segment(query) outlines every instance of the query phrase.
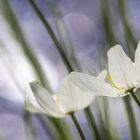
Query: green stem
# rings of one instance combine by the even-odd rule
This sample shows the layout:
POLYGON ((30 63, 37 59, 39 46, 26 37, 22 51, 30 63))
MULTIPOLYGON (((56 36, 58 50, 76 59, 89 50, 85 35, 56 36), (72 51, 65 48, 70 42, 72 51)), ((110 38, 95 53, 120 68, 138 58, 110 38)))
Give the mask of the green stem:
POLYGON ((44 26, 51 38, 55 45, 55 46, 59 51, 61 57, 65 65, 69 71, 69 72, 73 71, 73 70, 67 57, 65 54, 65 52, 62 45, 61 45, 54 32, 49 23, 42 13, 38 6, 37 5, 34 1, 35 0, 27 0, 31 3, 30 4, 37 15, 42 23, 43 23, 44 26))
MULTIPOLYGON (((45 28, 48 32, 51 38, 59 52, 68 71, 70 72, 74 70, 74 69, 71 65, 71 64, 68 59, 62 45, 61 44, 57 38, 54 32, 46 18, 45 18, 43 14, 37 5, 34 0, 28 0, 30 3, 32 7, 36 13, 38 17, 39 17, 45 28)), ((92 120, 88 120, 88 121, 90 124, 92 120)), ((77 63, 78 67, 79 69, 80 67, 77 63)), ((73 60, 76 62, 76 59, 73 60)), ((74 55, 73 56, 74 58, 74 55)))
MULTIPOLYGON (((129 12, 128 10, 127 6, 128 8, 126 0, 121 1, 123 0, 118 0, 118 6, 121 20, 123 28, 124 28, 125 36, 127 36, 126 39, 127 40, 131 43, 132 43, 133 46, 136 46, 137 44, 136 38, 132 27, 130 26, 129 21, 129 17, 128 19, 129 15, 128 16, 129 12)), ((132 48, 135 49, 137 48, 132 48)))
POLYGON ((109 5, 109 0, 104 1, 106 0, 100 0, 100 5, 102 20, 103 24, 106 37, 106 39, 110 46, 111 46, 117 43, 117 39, 114 28, 112 21, 112 17, 111 12, 113 12, 109 9, 111 9, 109 5))
POLYGON ((97 140, 101 140, 99 132, 95 122, 95 119, 89 107, 85 109, 85 113, 87 120, 91 120, 87 122, 91 124, 88 125, 91 126, 91 130, 93 130, 93 132, 97 140))
POLYGON ((136 92, 130 91, 131 94, 133 98, 139 107, 140 107, 140 101, 139 97, 134 93, 136 92))
MULTIPOLYGON (((41 64, 39 62, 36 56, 30 46, 27 40, 26 39, 22 29, 10 4, 8 0, 0 0, 0 11, 1 9, 7 22, 11 28, 13 32, 15 37, 19 43, 20 43, 22 48, 24 52, 24 53, 30 62, 30 63, 32 66, 36 74, 36 75, 40 81, 50 92, 52 91, 50 87, 49 82, 47 82, 46 75, 45 77, 44 71, 41 64)), ((58 128, 58 127, 60 128, 56 130, 58 130, 60 135, 62 138, 60 139, 63 139, 63 137, 61 136, 62 132, 65 132, 64 126, 66 126, 66 123, 63 123, 63 127, 61 124, 61 121, 57 121, 56 119, 55 121, 52 119, 48 119, 50 120, 52 124, 58 128)), ((65 136, 67 135, 67 137, 64 138, 66 140, 68 140, 69 136, 67 134, 68 133, 64 133, 65 135, 65 136)))
POLYGON ((0 1, 0 7, 1 5, 0 9, 4 16, 12 31, 14 36, 20 44, 25 55, 28 59, 36 75, 36 76, 45 87, 50 91, 51 91, 51 89, 48 81, 46 77, 45 76, 44 71, 34 52, 31 48, 31 47, 26 38, 20 25, 12 8, 8 0, 3 1, 1 0, 0 1))
MULTIPOLYGON (((63 47, 60 43, 52 29, 49 23, 42 13, 37 5, 34 1, 35 0, 29 0, 30 3, 32 7, 36 13, 37 15, 40 19, 44 25, 45 28, 48 32, 55 45, 59 52, 62 58, 64 63, 66 66, 68 71, 70 72, 74 70, 69 61, 63 49, 63 47)), ((92 120, 89 119, 88 121, 90 124, 92 120)), ((77 63, 79 69, 79 67, 80 67, 77 63)), ((74 61, 76 62, 75 58, 74 61)), ((91 118, 91 117, 92 116, 88 117, 91 118)), ((74 55, 73 56, 74 58, 74 55)), ((95 127, 95 124, 94 125, 95 127)))
POLYGON ((28 140, 36 140, 36 132, 33 126, 32 122, 31 118, 32 120, 32 117, 30 113, 31 112, 29 112, 25 110, 23 113, 24 125, 25 139, 28 140))
POLYGON ((130 100, 129 96, 126 96, 124 99, 124 104, 127 115, 127 116, 129 123, 129 127, 131 134, 132 139, 139 139, 139 134, 137 125, 133 110, 131 103, 130 105, 130 100))
POLYGON ((82 130, 79 123, 73 113, 72 112, 71 117, 77 129, 82 140, 86 140, 86 139, 83 132, 82 131, 82 130))

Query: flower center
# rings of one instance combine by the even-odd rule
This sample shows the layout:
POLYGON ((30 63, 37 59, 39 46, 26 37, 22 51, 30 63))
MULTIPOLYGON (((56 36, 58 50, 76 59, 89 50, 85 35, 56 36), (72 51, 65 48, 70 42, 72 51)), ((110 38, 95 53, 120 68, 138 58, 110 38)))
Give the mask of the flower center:
POLYGON ((61 100, 60 96, 56 95, 54 95, 52 96, 56 103, 59 107, 63 113, 67 113, 66 112, 62 105, 61 104, 61 100))
POLYGON ((113 80, 110 74, 108 74, 106 78, 106 81, 114 88, 120 93, 125 93, 125 88, 123 87, 120 88, 118 87, 117 86, 113 80))

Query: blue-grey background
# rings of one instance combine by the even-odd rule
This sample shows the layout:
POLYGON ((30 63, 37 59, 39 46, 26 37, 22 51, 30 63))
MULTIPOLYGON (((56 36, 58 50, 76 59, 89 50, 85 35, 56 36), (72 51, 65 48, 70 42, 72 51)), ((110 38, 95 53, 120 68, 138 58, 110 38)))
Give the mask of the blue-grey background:
MULTIPOLYGON (((3 13, 0 13, 0 38, 4 44, 6 49, 0 48, 0 93, 0 136, 5 140, 23 140, 27 139, 25 136, 24 111, 23 107, 24 101, 24 94, 19 93, 21 90, 25 93, 29 82, 36 79, 29 64, 20 48, 20 44, 15 40, 8 26, 3 17, 3 13), (21 89, 18 89, 16 83, 18 83, 21 89), (17 82, 12 81, 14 76, 14 80, 17 82)), ((56 2, 59 4, 62 14, 62 19, 65 23, 69 31, 72 41, 75 54, 78 61, 81 64, 85 71, 91 71, 95 74, 100 73, 99 66, 99 59, 98 61, 99 53, 102 48, 106 46, 105 42, 105 38, 103 26, 101 13, 99 4, 99 0, 55 0, 51 0, 46 2, 45 0, 36 0, 39 6, 53 28, 56 32, 56 28, 54 20, 54 16, 50 10, 49 7, 52 2, 56 2)), ((28 40, 39 59, 45 70, 47 76, 52 86, 54 91, 57 91, 60 82, 65 75, 67 75, 67 72, 61 58, 50 37, 41 22, 36 15, 27 0, 10 0, 11 4, 23 30, 27 40, 28 40)), ((110 107, 112 111, 114 123, 118 125, 119 131, 122 135, 122 139, 129 140, 129 132, 127 128, 128 126, 123 109, 120 99, 110 99, 111 105, 110 107)), ((132 25, 134 33, 137 35, 137 41, 140 37, 140 27, 139 23, 140 19, 140 2, 136 0, 127 0, 128 4, 129 13, 128 14, 130 25, 132 25)), ((125 44, 123 40, 123 33, 122 28, 118 14, 118 6, 116 0, 110 0, 110 5, 112 13, 112 23, 115 30, 120 40, 121 41, 117 43, 125 44)), ((36 135, 37 135, 38 140, 49 140, 49 135, 47 136, 43 128, 35 115, 34 114, 32 120, 37 131, 36 135)), ((81 113, 79 119, 88 138, 88 140, 92 139, 88 131, 87 123, 81 113)), ((134 102, 133 106, 134 106, 136 110, 136 116, 140 115, 140 113, 137 107, 134 102)), ((137 119, 137 123, 140 124, 140 119, 137 119)), ((105 52, 103 58, 106 57, 105 52)))

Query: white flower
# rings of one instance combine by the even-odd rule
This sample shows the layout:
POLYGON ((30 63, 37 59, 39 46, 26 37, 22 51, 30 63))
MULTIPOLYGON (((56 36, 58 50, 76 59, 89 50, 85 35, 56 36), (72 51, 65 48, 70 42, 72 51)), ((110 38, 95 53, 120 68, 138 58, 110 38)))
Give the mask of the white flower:
POLYGON ((109 70, 109 74, 106 74, 106 77, 104 81, 89 75, 82 73, 76 72, 72 72, 70 75, 71 82, 72 82, 75 84, 84 91, 95 95, 99 95, 115 97, 122 97, 130 93, 130 91, 131 91, 135 92, 140 86, 140 42, 135 53, 135 62, 132 62, 132 61, 125 53, 120 45, 117 45, 112 48, 108 51, 108 60, 109 70))
POLYGON ((125 53, 120 45, 117 45, 112 48, 108 51, 108 59, 109 71, 111 84, 114 88, 120 92, 122 96, 124 96, 130 93, 131 90, 135 92, 140 86, 140 43, 139 43, 137 48, 135 52, 135 61, 133 62, 125 53))
POLYGON ((48 89, 43 88, 38 82, 34 82, 36 81, 30 83, 30 86, 34 94, 35 98, 32 98, 32 99, 27 96, 25 101, 26 109, 32 112, 37 113, 44 113, 48 115, 53 117, 60 118, 64 117, 69 114, 83 109, 90 105, 94 99, 94 95, 87 92, 83 92, 79 87, 74 84, 69 80, 69 76, 67 76, 62 83, 59 90, 58 94, 51 95, 47 90, 48 89))

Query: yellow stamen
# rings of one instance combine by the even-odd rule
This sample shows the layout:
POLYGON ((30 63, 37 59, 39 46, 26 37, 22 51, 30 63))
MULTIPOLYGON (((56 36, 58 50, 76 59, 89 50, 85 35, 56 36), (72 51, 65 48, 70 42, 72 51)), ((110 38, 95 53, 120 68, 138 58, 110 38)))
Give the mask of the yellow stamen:
POLYGON ((113 80, 111 75, 109 73, 106 78, 107 82, 109 82, 110 85, 121 92, 124 92, 124 89, 122 88, 117 87, 113 80))
POLYGON ((56 103, 59 107, 63 113, 66 113, 65 109, 62 107, 61 102, 61 97, 57 95, 54 95, 52 96, 56 103))
POLYGON ((60 101, 60 97, 57 95, 58 96, 54 95, 53 96, 54 100, 59 103, 60 101))

